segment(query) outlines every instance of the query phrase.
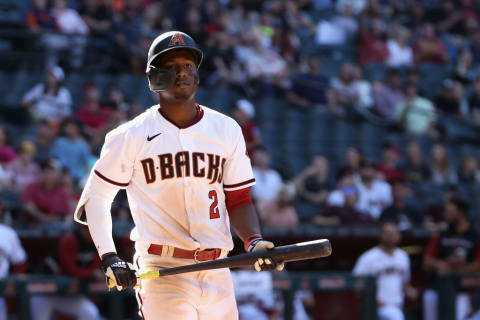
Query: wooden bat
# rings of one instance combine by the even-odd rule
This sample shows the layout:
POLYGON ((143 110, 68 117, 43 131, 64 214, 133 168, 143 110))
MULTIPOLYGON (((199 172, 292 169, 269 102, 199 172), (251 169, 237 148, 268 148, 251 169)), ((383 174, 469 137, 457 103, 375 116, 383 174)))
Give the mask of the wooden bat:
MULTIPOLYGON (((252 266, 258 258, 271 258, 277 261, 287 262, 312 259, 327 257, 331 255, 332 250, 331 245, 328 239, 320 239, 311 241, 276 247, 272 249, 262 250, 241 254, 235 256, 204 262, 182 266, 145 272, 139 275, 139 279, 152 279, 165 276, 191 272, 215 269, 224 268, 230 268, 248 266, 252 266)), ((112 288, 116 286, 114 279, 108 279, 108 287, 112 288)))

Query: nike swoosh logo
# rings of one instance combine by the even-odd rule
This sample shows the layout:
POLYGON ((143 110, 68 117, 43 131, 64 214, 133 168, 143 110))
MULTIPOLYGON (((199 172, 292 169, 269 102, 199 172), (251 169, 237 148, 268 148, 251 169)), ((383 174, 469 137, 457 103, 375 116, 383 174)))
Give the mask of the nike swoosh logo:
POLYGON ((151 141, 152 140, 161 134, 162 133, 158 133, 158 134, 152 136, 148 136, 147 139, 147 141, 151 141))

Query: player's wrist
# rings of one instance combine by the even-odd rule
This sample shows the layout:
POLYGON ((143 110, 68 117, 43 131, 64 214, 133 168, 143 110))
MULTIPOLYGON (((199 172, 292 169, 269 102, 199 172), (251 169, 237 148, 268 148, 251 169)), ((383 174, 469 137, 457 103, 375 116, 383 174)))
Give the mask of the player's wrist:
POLYGON ((101 255, 100 259, 102 260, 100 261, 104 261, 112 257, 118 257, 118 254, 115 252, 108 252, 106 253, 101 255))
POLYGON ((263 240, 263 238, 261 234, 253 234, 247 238, 244 243, 244 248, 246 252, 251 252, 255 246, 259 241, 263 240))

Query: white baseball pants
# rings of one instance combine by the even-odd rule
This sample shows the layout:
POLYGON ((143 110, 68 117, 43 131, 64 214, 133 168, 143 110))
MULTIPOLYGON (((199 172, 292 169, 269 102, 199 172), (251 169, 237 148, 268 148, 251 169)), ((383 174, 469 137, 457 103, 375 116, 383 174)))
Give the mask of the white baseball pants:
MULTIPOLYGON (((157 279, 141 280, 141 289, 136 290, 140 313, 144 320, 153 320, 157 319, 170 320, 238 320, 238 313, 234 293, 233 285, 229 269, 217 269, 162 277, 157 279)), ((140 273, 151 270, 174 267, 196 263, 192 260, 146 254, 134 257, 140 273)))

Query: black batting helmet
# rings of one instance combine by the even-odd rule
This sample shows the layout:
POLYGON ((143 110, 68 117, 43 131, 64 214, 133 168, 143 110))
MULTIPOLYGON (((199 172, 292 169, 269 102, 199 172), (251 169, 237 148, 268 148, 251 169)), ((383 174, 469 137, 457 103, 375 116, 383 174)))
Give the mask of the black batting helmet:
POLYGON ((197 69, 199 68, 203 58, 203 53, 197 46, 194 40, 188 34, 178 31, 171 31, 162 34, 155 38, 148 51, 148 58, 146 71, 149 81, 149 86, 152 91, 156 92, 168 89, 172 85, 175 80, 176 74, 172 70, 160 69, 154 66, 153 61, 162 54, 172 50, 187 49, 193 54, 197 69))

